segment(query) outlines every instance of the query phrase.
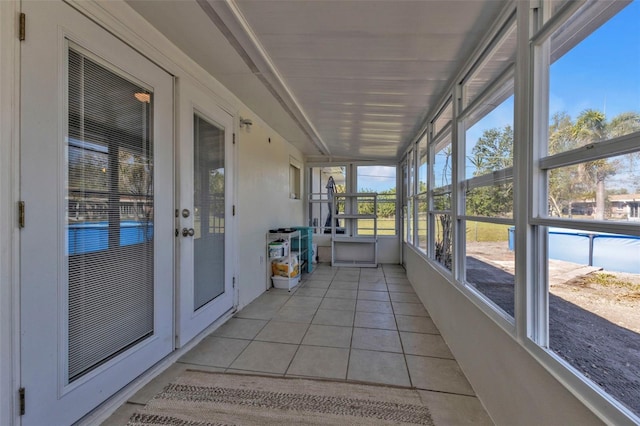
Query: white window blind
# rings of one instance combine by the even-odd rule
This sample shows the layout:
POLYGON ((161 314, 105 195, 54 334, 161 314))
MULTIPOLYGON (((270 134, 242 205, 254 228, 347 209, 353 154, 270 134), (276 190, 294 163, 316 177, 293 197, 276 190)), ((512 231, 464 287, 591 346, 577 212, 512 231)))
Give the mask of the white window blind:
POLYGON ((153 246, 153 144, 152 129, 153 93, 120 75, 76 48, 70 47, 68 53, 68 116, 66 201, 67 205, 66 232, 66 247, 68 270, 68 377, 71 382, 153 334, 154 305, 153 246))

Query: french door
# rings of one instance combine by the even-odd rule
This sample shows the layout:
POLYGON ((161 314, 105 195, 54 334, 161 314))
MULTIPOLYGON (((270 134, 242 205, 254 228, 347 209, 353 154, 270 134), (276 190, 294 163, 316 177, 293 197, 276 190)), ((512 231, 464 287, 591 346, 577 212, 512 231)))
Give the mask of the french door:
POLYGON ((233 307, 234 296, 233 291, 232 239, 230 230, 233 226, 232 196, 233 174, 232 116, 216 105, 206 93, 184 80, 178 84, 179 110, 181 127, 178 148, 178 172, 177 197, 178 201, 176 224, 178 247, 177 251, 179 268, 178 291, 178 347, 182 346, 233 307))
POLYGON ((29 24, 28 38, 21 44, 21 198, 25 203, 25 226, 21 233, 21 325, 21 385, 25 388, 26 404, 22 425, 71 424, 174 350, 174 316, 173 279, 174 275, 173 126, 173 77, 63 2, 22 2, 29 24))

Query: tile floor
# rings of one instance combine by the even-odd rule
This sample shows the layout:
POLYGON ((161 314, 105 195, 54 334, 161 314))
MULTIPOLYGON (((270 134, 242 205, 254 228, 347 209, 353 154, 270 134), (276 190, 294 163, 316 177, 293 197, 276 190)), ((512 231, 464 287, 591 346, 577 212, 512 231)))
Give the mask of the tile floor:
POLYGON ((312 274, 305 274, 301 283, 292 290, 271 289, 247 306, 129 400, 104 425, 125 425, 128 417, 157 393, 173 378, 188 368, 215 371, 255 373, 283 376, 311 377, 416 387, 427 402, 436 424, 451 425, 473 424, 477 425, 492 424, 442 337, 410 285, 403 268, 398 265, 383 265, 377 268, 335 268, 321 263, 312 274))

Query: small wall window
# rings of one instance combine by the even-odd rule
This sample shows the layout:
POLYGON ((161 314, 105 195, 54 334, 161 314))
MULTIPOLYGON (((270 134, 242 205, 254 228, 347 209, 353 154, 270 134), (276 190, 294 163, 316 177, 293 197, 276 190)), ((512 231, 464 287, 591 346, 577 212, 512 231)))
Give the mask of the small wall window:
POLYGON ((290 192, 289 197, 292 199, 301 199, 301 163, 293 157, 290 157, 289 176, 289 188, 290 192))

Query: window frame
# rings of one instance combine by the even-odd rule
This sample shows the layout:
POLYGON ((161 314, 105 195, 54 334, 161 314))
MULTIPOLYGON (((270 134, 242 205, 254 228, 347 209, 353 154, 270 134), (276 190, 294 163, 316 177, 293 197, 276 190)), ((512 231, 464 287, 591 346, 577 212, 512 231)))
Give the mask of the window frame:
MULTIPOLYGON (((515 84, 515 65, 510 65, 497 79, 488 85, 461 114, 457 121, 461 130, 458 139, 458 143, 462 148, 462 153, 457 159, 463 170, 460 171, 460 180, 457 186, 459 237, 457 241, 459 254, 459 266, 456 271, 456 275, 459 281, 503 320, 509 323, 511 327, 515 327, 518 305, 516 298, 517 280, 514 272, 514 313, 512 317, 489 297, 476 288, 468 281, 466 276, 467 268, 467 248, 466 227, 468 222, 477 222, 516 226, 516 202, 512 199, 513 211, 511 218, 474 215, 468 214, 466 209, 467 199, 466 192, 471 189, 488 188, 497 185, 511 182, 515 188, 514 168, 515 160, 512 166, 489 172, 479 176, 466 177, 466 163, 467 131, 500 106, 510 97, 514 96, 515 84), (485 105, 495 105, 497 100, 501 102, 493 108, 489 108, 485 105), (470 119, 472 124, 467 124, 470 119)), ((512 125, 515 127, 515 101, 512 125)), ((515 147, 515 128, 512 154, 515 147)), ((517 261, 514 257, 514 268, 517 261)))
MULTIPOLYGON (((401 170, 397 163, 386 161, 342 161, 340 162, 310 162, 306 164, 306 187, 308 192, 306 196, 307 204, 307 220, 312 221, 311 217, 313 205, 319 203, 328 203, 329 199, 319 198, 313 198, 320 193, 312 192, 314 183, 312 173, 312 169, 327 167, 344 167, 345 173, 345 193, 356 193, 358 185, 357 180, 357 168, 360 166, 376 166, 391 167, 395 168, 396 174, 394 179, 395 183, 396 192, 394 200, 395 214, 394 234, 390 235, 378 234, 377 237, 383 239, 398 238, 403 239, 402 230, 400 223, 400 215, 403 210, 403 206, 404 192, 398 193, 405 190, 399 184, 398 174, 401 170)), ((324 234, 319 231, 325 227, 320 223, 317 227, 311 226, 317 231, 320 236, 324 234)), ((357 229, 352 230, 357 233, 357 229)))
POLYGON ((527 236, 519 247, 529 244, 531 248, 525 260, 533 266, 528 274, 525 304, 527 308, 526 322, 520 326, 526 336, 523 346, 557 377, 597 415, 602 419, 615 424, 637 422, 640 416, 632 412, 549 348, 549 292, 547 264, 549 251, 547 238, 549 227, 612 233, 640 236, 640 228, 630 223, 552 218, 547 215, 547 187, 548 171, 561 167, 640 151, 640 131, 549 156, 547 142, 549 127, 549 85, 550 67, 555 57, 559 58, 581 42, 625 6, 614 11, 619 5, 584 1, 580 2, 568 2, 551 13, 547 10, 531 21, 539 28, 534 28, 528 41, 531 57, 530 72, 532 77, 528 87, 532 96, 530 103, 532 110, 529 136, 532 143, 530 149, 531 160, 528 165, 529 182, 527 186, 530 207, 526 220, 528 231, 518 234, 527 236), (557 46, 551 46, 551 40, 556 31, 565 28, 570 35, 569 40, 564 40, 557 46))
MULTIPOLYGON (((398 218, 399 218, 398 187, 398 168, 397 164, 386 162, 355 162, 351 163, 352 168, 352 185, 351 187, 352 191, 346 191, 349 192, 363 192, 358 189, 358 167, 374 167, 378 166, 383 167, 390 167, 395 169, 394 183, 395 187, 395 193, 393 200, 395 215, 394 217, 395 221, 393 232, 391 235, 382 233, 379 231, 389 231, 389 228, 385 228, 381 229, 379 223, 377 229, 377 237, 388 238, 392 237, 394 238, 400 235, 399 223, 398 218)), ((380 194, 378 192, 377 202, 378 210, 382 204, 389 204, 392 202, 385 200, 381 200, 380 194)), ((355 233, 359 232, 356 228, 355 233)), ((378 222, 380 219, 378 216, 378 222)))

